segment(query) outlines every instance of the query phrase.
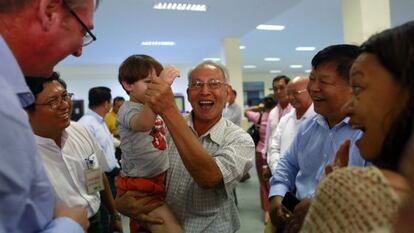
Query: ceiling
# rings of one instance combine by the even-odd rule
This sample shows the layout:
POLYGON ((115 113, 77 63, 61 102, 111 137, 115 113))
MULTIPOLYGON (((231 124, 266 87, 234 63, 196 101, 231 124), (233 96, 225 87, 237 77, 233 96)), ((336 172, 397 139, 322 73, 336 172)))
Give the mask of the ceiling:
MULTIPOLYGON (((127 57, 132 54, 148 54, 159 60, 164 64, 196 64, 206 57, 220 57, 222 40, 227 37, 239 37, 241 45, 247 46, 241 53, 241 65, 255 65, 256 69, 243 69, 245 73, 254 72, 267 73, 271 70, 279 70, 283 73, 303 73, 310 68, 310 61, 314 54, 319 50, 329 45, 343 42, 341 0, 202 0, 175 1, 184 3, 207 4, 208 12, 185 12, 153 10, 152 6, 159 1, 151 0, 102 0, 101 4, 95 14, 95 27, 93 31, 97 36, 98 40, 85 48, 82 57, 76 58, 70 57, 64 60, 62 64, 119 64, 127 57), (176 45, 169 47, 156 47, 142 46, 141 42, 146 40, 175 41, 176 45), (277 24, 286 26, 284 31, 260 31, 255 29, 258 24, 277 24), (299 46, 316 46, 316 51, 300 52, 294 49, 299 46), (279 57, 280 61, 269 62, 264 60, 265 57, 279 57), (303 65, 298 69, 289 68, 293 64, 303 65)), ((391 0, 391 16, 392 25, 397 25, 408 20, 414 19, 414 0, 391 0)))

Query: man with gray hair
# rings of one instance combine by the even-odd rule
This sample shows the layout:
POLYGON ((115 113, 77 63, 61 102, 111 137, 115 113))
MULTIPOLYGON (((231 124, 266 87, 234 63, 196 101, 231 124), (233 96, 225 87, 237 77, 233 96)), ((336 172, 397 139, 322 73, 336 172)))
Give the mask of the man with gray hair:
MULTIPOLYGON (((147 101, 153 111, 162 116, 169 131, 167 137, 170 166, 168 172, 166 185, 167 189, 166 201, 181 223, 185 232, 236 232, 240 227, 237 208, 234 201, 233 190, 251 166, 254 156, 254 144, 251 138, 244 130, 222 117, 222 111, 227 99, 228 77, 226 69, 222 66, 210 61, 206 61, 196 66, 188 75, 189 84, 187 90, 188 99, 193 109, 189 115, 183 117, 175 103, 173 92, 167 82, 157 77, 153 77, 146 92, 147 101)), ((120 212, 130 216, 139 211, 130 207, 142 208, 134 203, 129 203, 128 207, 117 205, 120 212)))
POLYGON ((55 197, 39 157, 31 128, 29 124, 27 115, 22 108, 34 104, 34 97, 26 85, 22 75, 50 77, 56 64, 70 54, 80 56, 82 52, 82 45, 86 45, 96 39, 90 31, 93 27, 93 14, 95 5, 93 0, 62 0, 58 1, 44 0, 0 0, 0 85, 2 89, 0 96, 0 155, 2 159, 0 166, 0 182, 2 186, 0 192, 0 232, 84 232, 88 227, 87 212, 85 208, 69 208, 63 205, 55 205, 55 197))

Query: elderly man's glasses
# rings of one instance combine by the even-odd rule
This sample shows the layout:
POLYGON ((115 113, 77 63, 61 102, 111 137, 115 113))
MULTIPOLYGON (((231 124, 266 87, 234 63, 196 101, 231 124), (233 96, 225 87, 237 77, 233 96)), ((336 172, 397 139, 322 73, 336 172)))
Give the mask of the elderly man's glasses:
POLYGON ((45 103, 35 103, 35 105, 48 106, 52 109, 54 110, 58 108, 62 103, 64 101, 67 103, 71 102, 73 95, 73 93, 66 93, 60 96, 57 96, 53 97, 48 101, 45 103))
POLYGON ((297 96, 307 91, 307 89, 301 89, 303 90, 293 91, 287 91, 287 95, 290 96, 297 96))
POLYGON ((96 36, 90 31, 86 25, 80 18, 72 9, 69 5, 66 0, 63 0, 63 3, 68 10, 71 14, 71 15, 75 17, 85 31, 85 33, 83 37, 83 47, 84 47, 96 40, 96 36))
POLYGON ((189 88, 195 90, 202 89, 206 84, 209 89, 216 89, 220 88, 223 84, 225 84, 224 82, 219 80, 213 79, 206 82, 196 81, 189 84, 189 88))

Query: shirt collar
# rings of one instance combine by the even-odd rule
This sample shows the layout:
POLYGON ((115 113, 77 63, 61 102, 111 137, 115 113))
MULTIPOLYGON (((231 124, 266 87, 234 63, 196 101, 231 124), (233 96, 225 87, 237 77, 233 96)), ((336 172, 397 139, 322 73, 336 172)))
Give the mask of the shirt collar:
MULTIPOLYGON (((316 114, 316 119, 317 123, 323 127, 328 128, 329 130, 329 126, 327 121, 325 117, 319 114, 316 114)), ((347 126, 349 122, 350 118, 349 117, 345 117, 338 123, 333 127, 332 128, 332 129, 337 128, 344 127, 342 126, 347 126)))
POLYGON ((222 117, 221 118, 218 122, 205 133, 202 135, 197 135, 197 133, 194 128, 193 121, 193 117, 192 112, 186 116, 186 119, 187 123, 197 137, 202 138, 209 136, 211 140, 219 145, 221 145, 221 144, 224 139, 224 131, 225 129, 226 119, 222 117))
POLYGON ((34 103, 35 98, 28 87, 26 83, 22 72, 16 60, 8 46, 0 34, 0 53, 2 61, 0 63, 0 73, 9 85, 13 88, 23 107, 26 107, 34 103))
POLYGON ((86 114, 84 115, 89 115, 94 117, 98 122, 102 123, 104 122, 104 118, 92 110, 88 110, 86 114))
POLYGON ((36 141, 38 145, 44 146, 50 149, 52 149, 60 152, 64 146, 66 141, 67 141, 68 135, 65 128, 62 134, 62 136, 61 140, 62 144, 61 147, 58 146, 53 139, 44 137, 34 134, 35 138, 36 141))
POLYGON ((315 114, 314 109, 314 107, 313 102, 308 108, 305 113, 302 117, 301 119, 306 119, 313 116, 315 114))

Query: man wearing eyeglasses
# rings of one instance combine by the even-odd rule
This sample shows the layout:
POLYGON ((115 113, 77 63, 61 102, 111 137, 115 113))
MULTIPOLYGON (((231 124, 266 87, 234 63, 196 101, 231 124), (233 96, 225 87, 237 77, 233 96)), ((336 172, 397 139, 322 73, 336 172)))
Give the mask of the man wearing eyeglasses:
POLYGON ((299 125, 305 120, 311 118, 316 114, 313 108, 312 100, 306 88, 309 81, 308 77, 301 77, 299 76, 290 81, 287 86, 287 95, 290 103, 293 108, 294 109, 281 118, 275 132, 269 140, 269 147, 267 157, 267 162, 270 168, 271 174, 275 174, 277 164, 281 156, 287 149, 296 135, 299 125))
POLYGON ((87 129, 87 128, 76 122, 71 122, 70 119, 72 104, 71 98, 72 94, 67 92, 65 83, 59 77, 58 73, 53 73, 53 76, 49 78, 35 77, 26 77, 27 84, 35 97, 35 104, 25 109, 27 110, 39 152, 48 177, 53 187, 58 201, 62 202, 70 206, 81 206, 87 208, 90 224, 87 233, 101 233, 102 231, 100 216, 98 212, 101 204, 111 213, 111 224, 118 232, 122 232, 121 219, 115 208, 109 182, 103 172, 110 167, 103 151, 92 134, 87 129))
POLYGON ((48 77, 52 74, 54 66, 68 55, 80 56, 82 52, 82 45, 89 41, 90 31, 93 27, 92 15, 96 4, 93 0, 61 0, 57 1, 45 0, 0 0, 0 85, 2 89, 0 96, 0 153, 2 159, 0 166, 0 182, 2 186, 0 193, 0 232, 81 232, 87 228, 88 224, 85 208, 70 208, 60 205, 55 207, 55 199, 48 180, 40 161, 26 113, 20 108, 33 104, 34 98, 24 81, 23 75, 48 77))
MULTIPOLYGON (((169 131, 167 139, 170 164, 168 171, 166 184, 167 190, 166 201, 182 225, 184 232, 236 232, 240 227, 237 208, 234 201, 233 190, 247 171, 251 168, 254 155, 254 144, 251 138, 244 130, 222 117, 222 112, 227 99, 227 91, 229 78, 226 70, 223 66, 207 61, 197 66, 189 72, 188 79, 189 85, 186 93, 193 109, 189 115, 183 117, 175 103, 173 92, 167 82, 157 77, 153 77, 146 92, 147 100, 153 111, 162 116, 169 131)), ((130 203, 129 209, 117 204, 120 212, 130 216, 139 211, 142 206, 130 203)), ((147 222, 153 223, 157 221, 141 212, 139 218, 147 222)), ((117 203, 123 203, 122 199, 126 199, 129 195, 124 195, 117 203)))
MULTIPOLYGON (((299 230, 310 203, 309 199, 313 197, 317 186, 325 173, 325 166, 332 163, 339 146, 346 140, 350 140, 349 157, 348 166, 365 166, 366 162, 361 157, 358 150, 355 146, 355 141, 360 137, 362 132, 349 126, 349 119, 341 109, 350 98, 352 94, 348 81, 350 68, 358 54, 358 47, 354 45, 339 44, 326 47, 317 53, 312 60, 312 70, 307 87, 308 92, 312 99, 316 115, 301 124, 291 144, 282 155, 271 177, 269 197, 270 201, 270 214, 272 222, 277 228, 278 232, 295 232, 299 230), (288 211, 282 204, 283 197, 293 197, 287 192, 291 192, 300 202, 292 211, 288 211)), ((286 198, 284 203, 293 203, 293 198, 286 198)))

